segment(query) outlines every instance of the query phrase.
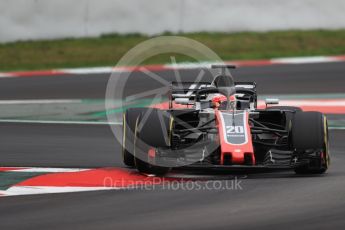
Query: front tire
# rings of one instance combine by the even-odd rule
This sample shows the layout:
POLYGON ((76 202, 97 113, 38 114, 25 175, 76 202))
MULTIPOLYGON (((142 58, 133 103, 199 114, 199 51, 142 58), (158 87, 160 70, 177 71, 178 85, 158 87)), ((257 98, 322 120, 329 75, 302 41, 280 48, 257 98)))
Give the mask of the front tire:
POLYGON ((298 174, 321 174, 326 172, 329 166, 330 158, 329 153, 328 130, 328 126, 326 117, 322 113, 316 112, 298 112, 293 116, 292 129, 292 144, 297 153, 297 158, 303 158, 307 152, 310 154, 308 160, 307 158, 307 163, 300 165, 295 168, 295 172, 298 174))
POLYGON ((148 109, 146 108, 130 108, 126 110, 126 111, 123 115, 123 129, 122 150, 122 158, 123 162, 126 166, 133 167, 135 166, 134 157, 134 135, 137 118, 144 112, 148 109))
POLYGON ((142 113, 137 119, 135 128, 134 145, 134 160, 135 166, 139 172, 147 174, 164 175, 170 171, 169 167, 158 166, 154 164, 154 159, 149 155, 149 151, 156 151, 156 148, 163 147, 169 147, 171 143, 170 142, 171 139, 172 125, 173 120, 171 115, 167 112, 156 109, 149 109, 146 114, 142 113))

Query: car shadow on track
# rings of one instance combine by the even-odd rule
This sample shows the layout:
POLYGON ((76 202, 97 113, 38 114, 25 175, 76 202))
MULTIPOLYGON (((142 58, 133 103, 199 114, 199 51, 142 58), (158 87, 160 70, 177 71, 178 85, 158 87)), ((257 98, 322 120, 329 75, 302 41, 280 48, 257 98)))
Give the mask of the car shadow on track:
POLYGON ((318 178, 333 175, 328 173, 324 174, 309 174, 301 175, 295 174, 294 170, 266 171, 260 171, 262 172, 254 171, 250 171, 242 172, 236 171, 212 170, 213 169, 200 171, 201 170, 188 170, 188 171, 181 169, 175 169, 165 177, 184 178, 189 179, 212 180, 227 180, 236 178, 247 179, 272 179, 295 178, 318 178))

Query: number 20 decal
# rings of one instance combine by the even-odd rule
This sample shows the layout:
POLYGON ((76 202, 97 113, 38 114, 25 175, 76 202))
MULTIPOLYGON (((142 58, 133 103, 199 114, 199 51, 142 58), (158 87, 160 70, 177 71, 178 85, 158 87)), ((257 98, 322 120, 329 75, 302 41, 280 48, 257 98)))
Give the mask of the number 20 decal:
POLYGON ((228 134, 243 134, 244 132, 244 127, 242 126, 228 126, 226 127, 227 133, 228 134))

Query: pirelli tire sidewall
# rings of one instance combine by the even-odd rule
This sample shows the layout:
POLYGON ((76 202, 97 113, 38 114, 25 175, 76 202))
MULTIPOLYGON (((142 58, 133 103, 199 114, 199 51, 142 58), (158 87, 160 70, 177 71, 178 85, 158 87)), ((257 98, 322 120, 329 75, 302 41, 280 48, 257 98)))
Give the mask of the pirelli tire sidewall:
MULTIPOLYGON (((154 164, 155 159, 149 159, 153 157, 148 155, 150 149, 156 150, 158 148, 168 148, 171 143, 171 138, 173 126, 172 127, 173 118, 169 112, 157 109, 148 109, 147 111, 143 111, 137 119, 136 122, 134 138, 134 160, 135 166, 139 172, 150 174, 162 175, 167 173, 170 169, 169 167, 159 166, 154 164)), ((157 155, 154 157, 158 157, 157 155)))
POLYGON ((317 173, 324 173, 328 168, 330 160, 329 153, 328 128, 327 118, 321 113, 319 112, 296 112, 293 117, 292 121, 291 134, 292 147, 293 147, 297 154, 302 154, 308 151, 314 151, 315 153, 319 153, 320 168, 311 167, 308 165, 303 165, 296 168, 295 172, 300 174, 317 173))
POLYGON ((146 108, 128 108, 123 115, 123 128, 122 149, 122 156, 123 162, 126 166, 133 167, 135 166, 134 157, 134 135, 137 118, 148 109, 146 108))

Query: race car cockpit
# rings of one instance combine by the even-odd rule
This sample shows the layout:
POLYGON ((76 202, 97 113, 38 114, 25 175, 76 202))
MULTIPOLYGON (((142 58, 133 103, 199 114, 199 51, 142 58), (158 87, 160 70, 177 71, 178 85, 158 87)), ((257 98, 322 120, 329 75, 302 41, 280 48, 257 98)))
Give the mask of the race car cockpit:
POLYGON ((214 80, 211 82, 186 82, 180 83, 176 82, 172 82, 171 87, 170 103, 169 104, 171 109, 176 104, 191 106, 196 109, 217 108, 221 110, 233 109, 242 110, 255 110, 257 106, 256 82, 235 82, 230 73, 226 69, 235 68, 234 66, 222 65, 213 65, 212 68, 217 69, 221 69, 221 73, 215 76, 214 80))

